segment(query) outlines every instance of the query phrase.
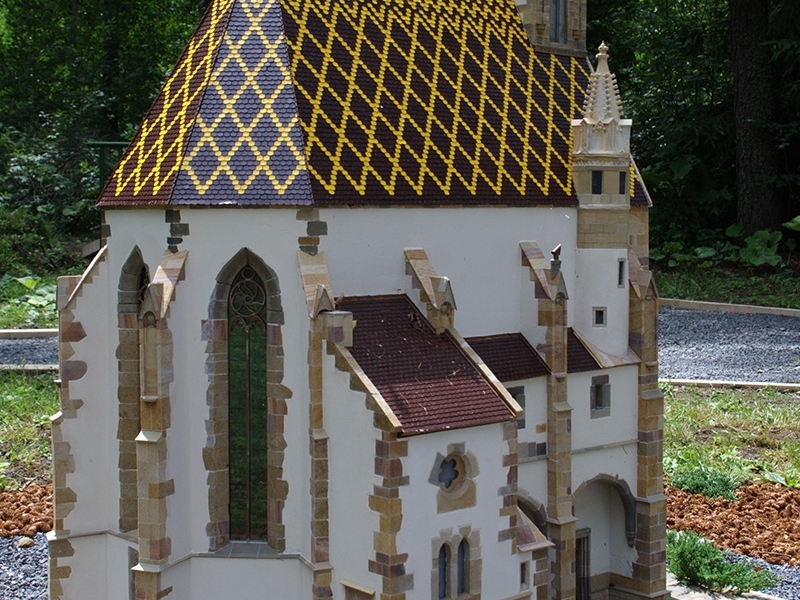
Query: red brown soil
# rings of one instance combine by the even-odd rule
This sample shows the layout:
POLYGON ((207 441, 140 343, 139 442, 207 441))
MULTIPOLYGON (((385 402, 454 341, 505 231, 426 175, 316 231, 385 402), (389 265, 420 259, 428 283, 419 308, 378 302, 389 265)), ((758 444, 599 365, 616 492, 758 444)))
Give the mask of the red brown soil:
POLYGON ((667 528, 678 530, 691 530, 712 541, 716 547, 759 558, 771 563, 800 566, 800 490, 769 483, 760 483, 745 486, 737 490, 737 499, 732 502, 719 497, 711 499, 699 494, 692 494, 667 486, 668 504, 667 528))
POLYGON ((19 490, 0 493, 0 537, 6 537, 22 535, 32 537, 38 532, 49 532, 53 525, 53 516, 52 484, 30 483, 19 490))

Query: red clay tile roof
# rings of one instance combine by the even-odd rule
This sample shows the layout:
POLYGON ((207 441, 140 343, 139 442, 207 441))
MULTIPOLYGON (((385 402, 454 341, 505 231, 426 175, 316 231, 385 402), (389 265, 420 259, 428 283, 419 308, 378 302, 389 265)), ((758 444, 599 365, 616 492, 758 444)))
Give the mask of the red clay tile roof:
POLYGON ((466 340, 500 381, 504 382, 520 380, 543 376, 550 373, 544 361, 521 333, 510 333, 487 336, 466 338, 466 340))
POLYGON ((431 326, 406 295, 345 298, 338 308, 352 312, 357 323, 351 353, 365 373, 380 392, 402 424, 402 435, 411 435, 513 420, 514 414, 505 402, 462 351, 448 333, 437 335, 431 326))
POLYGON ((580 339, 575 334, 569 327, 567 337, 567 369, 568 373, 573 373, 597 370, 601 370, 602 368, 580 339))
POLYGON ((100 206, 161 205, 387 205, 495 204, 500 205, 576 205, 571 178, 570 122, 580 116, 590 69, 586 58, 538 52, 529 44, 513 0, 212 0, 208 12, 101 196, 100 206))

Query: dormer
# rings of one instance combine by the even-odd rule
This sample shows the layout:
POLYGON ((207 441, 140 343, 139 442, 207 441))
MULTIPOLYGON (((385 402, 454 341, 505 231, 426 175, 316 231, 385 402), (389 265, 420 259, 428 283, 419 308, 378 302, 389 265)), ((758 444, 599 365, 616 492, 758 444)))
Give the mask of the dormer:
POLYGON ((578 52, 582 53, 586 51, 586 0, 514 0, 531 43, 538 49, 556 52, 578 52))
POLYGON ((622 118, 622 105, 615 77, 610 71, 608 65, 608 45, 601 43, 597 56, 597 67, 590 79, 582 119, 572 121, 573 139, 573 180, 580 205, 630 205, 630 181, 631 171, 630 136, 632 120, 622 118))

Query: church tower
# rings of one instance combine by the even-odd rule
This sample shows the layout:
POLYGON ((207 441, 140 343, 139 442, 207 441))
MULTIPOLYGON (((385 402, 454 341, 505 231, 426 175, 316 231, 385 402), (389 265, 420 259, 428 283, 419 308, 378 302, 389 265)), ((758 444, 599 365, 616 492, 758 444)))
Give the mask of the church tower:
POLYGON ((531 43, 538 48, 564 52, 565 51, 586 52, 586 0, 514 0, 531 43))

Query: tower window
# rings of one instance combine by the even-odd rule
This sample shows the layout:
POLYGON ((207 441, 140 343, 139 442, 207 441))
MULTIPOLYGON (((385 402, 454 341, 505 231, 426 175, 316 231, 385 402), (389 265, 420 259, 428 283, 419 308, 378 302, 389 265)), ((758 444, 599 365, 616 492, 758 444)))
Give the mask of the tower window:
POLYGON ((593 170, 592 173, 592 194, 602 194, 603 186, 603 172, 599 170, 593 170))
POLYGON ((627 172, 623 171, 619 173, 619 194, 623 195, 627 195, 628 191, 628 187, 627 182, 628 184, 627 172))
POLYGON ((566 0, 551 0, 550 5, 550 41, 558 43, 566 43, 566 0))
POLYGON ((607 323, 606 311, 606 307, 593 307, 593 326, 598 327, 605 327, 607 323))
POLYGON ((618 259, 617 287, 621 288, 625 287, 625 275, 626 259, 618 259))

